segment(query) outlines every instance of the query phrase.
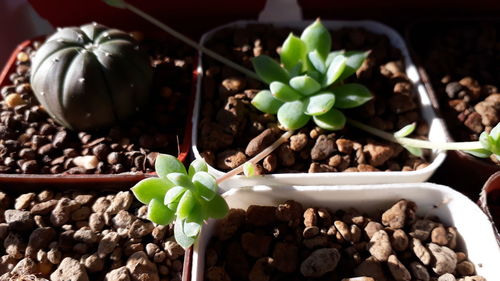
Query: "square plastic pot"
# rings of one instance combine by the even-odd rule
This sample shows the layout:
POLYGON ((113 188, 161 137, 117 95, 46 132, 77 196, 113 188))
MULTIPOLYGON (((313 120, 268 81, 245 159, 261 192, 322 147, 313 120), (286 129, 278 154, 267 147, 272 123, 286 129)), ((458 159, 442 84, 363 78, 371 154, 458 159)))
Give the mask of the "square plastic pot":
MULTIPOLYGON (((331 173, 306 173, 272 174, 250 178, 242 176, 237 176, 224 182, 220 185, 222 190, 227 190, 232 181, 243 181, 245 185, 266 184, 282 184, 297 185, 351 184, 397 183, 412 182, 425 182, 444 161, 446 154, 441 151, 433 151, 430 160, 430 165, 422 169, 415 171, 381 172, 331 173)), ((403 56, 407 75, 414 85, 421 104, 422 117, 430 126, 429 139, 435 141, 447 141, 443 121, 435 113, 428 95, 415 66, 410 58, 408 50, 403 39, 394 29, 375 21, 321 21, 330 30, 337 30, 348 27, 362 28, 377 34, 382 34, 388 37, 392 45, 400 50, 403 56)), ((198 127, 200 119, 200 110, 203 73, 203 54, 199 56, 197 87, 193 112, 192 141, 192 148, 194 156, 198 159, 202 158, 198 146, 198 127)), ((238 21, 217 28, 206 33, 202 37, 200 42, 203 45, 220 31, 228 28, 245 30, 245 26, 259 24, 254 21, 238 21)), ((272 23, 276 27, 304 28, 311 22, 307 21, 272 23)), ((221 177, 225 173, 210 166, 208 171, 216 177, 221 177)))
MULTIPOLYGON (((42 187, 58 187, 58 189, 64 189, 68 188, 73 189, 77 187, 83 186, 89 189, 103 190, 103 188, 116 189, 126 189, 141 180, 147 177, 155 176, 155 172, 147 173, 131 173, 113 174, 86 174, 80 175, 58 174, 0 174, 0 184, 7 186, 3 189, 20 192, 39 189, 42 187), (15 186, 15 189, 11 186, 15 186)), ((30 40, 27 40, 21 43, 15 48, 3 69, 0 73, 0 88, 9 83, 8 76, 15 71, 17 54, 37 40, 41 40, 45 37, 41 37, 30 40)), ((191 119, 194 100, 194 86, 189 99, 190 108, 185 123, 183 142, 178 148, 179 152, 178 159, 184 163, 189 153, 192 127, 191 119)), ((193 72, 193 79, 197 78, 195 72, 193 72)))
MULTIPOLYGON (((403 198, 414 201, 417 205, 417 216, 436 217, 446 225, 452 225, 456 227, 462 238, 459 247, 466 251, 469 259, 474 264, 478 274, 489 280, 497 280, 500 275, 500 269, 497 264, 500 259, 500 249, 497 243, 491 223, 481 209, 469 199, 460 193, 446 186, 428 183, 408 183, 406 184, 368 185, 326 186, 260 186, 235 188, 223 194, 231 208, 241 208, 246 210, 250 205, 265 205, 274 206, 287 200, 294 200, 300 202, 306 207, 325 207, 334 210, 353 207, 370 215, 377 215, 378 211, 389 207, 399 199, 403 198)), ((204 280, 204 273, 205 251, 214 231, 216 221, 212 219, 202 228, 199 239, 193 247, 192 261, 186 258, 184 268, 191 273, 190 279, 184 280, 200 281, 204 280)))

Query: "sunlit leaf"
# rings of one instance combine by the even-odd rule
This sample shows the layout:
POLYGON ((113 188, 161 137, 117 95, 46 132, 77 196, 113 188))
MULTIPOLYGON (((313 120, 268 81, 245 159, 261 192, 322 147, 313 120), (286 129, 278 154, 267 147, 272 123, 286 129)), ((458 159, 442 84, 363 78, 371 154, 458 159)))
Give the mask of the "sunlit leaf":
POLYGON ((163 200, 164 204, 168 206, 170 204, 174 202, 179 202, 179 201, 181 197, 187 189, 181 186, 174 186, 170 190, 169 189, 165 195, 163 200))
POLYGON ((343 80, 348 77, 355 73, 360 68, 364 61, 368 56, 369 52, 350 51, 345 53, 345 57, 347 57, 346 66, 339 80, 343 80))
POLYGON ((256 168, 254 164, 250 162, 246 162, 243 167, 243 172, 245 176, 250 177, 255 175, 255 172, 256 168))
POLYGON ((290 77, 294 77, 300 75, 302 73, 303 63, 301 62, 300 62, 294 66, 294 67, 289 70, 289 75, 290 77))
POLYGON ((293 101, 300 99, 302 96, 300 93, 292 88, 287 84, 277 81, 270 83, 270 90, 273 96, 277 99, 284 102, 293 101))
POLYGON ((405 149, 413 155, 419 157, 423 157, 423 150, 419 148, 415 147, 408 146, 406 145, 402 145, 405 149))
POLYGON ((488 158, 492 154, 489 150, 483 149, 477 149, 475 150, 469 150, 465 151, 465 152, 470 154, 476 157, 481 158, 488 158))
POLYGON ((261 55, 256 57, 251 60, 254 68, 257 74, 262 80, 268 84, 272 83, 274 81, 279 81, 287 84, 290 78, 286 70, 279 65, 275 60, 270 57, 266 55, 261 55))
POLYGON ((321 115, 313 116, 313 119, 316 125, 326 130, 340 130, 344 128, 346 122, 346 118, 344 114, 338 110, 334 108, 332 108, 326 113, 321 115))
POLYGON ((184 225, 183 229, 186 236, 196 238, 201 229, 201 223, 203 222, 191 221, 190 222, 189 218, 187 218, 184 223, 184 225))
POLYGON ((351 84, 346 84, 335 87, 330 90, 336 95, 336 100, 335 107, 344 109, 357 107, 367 102, 373 98, 373 97, 369 89, 362 85, 357 83, 349 83, 351 84))
POLYGON ((193 208, 197 203, 197 201, 191 190, 187 190, 182 196, 179 202, 178 208, 176 213, 178 218, 183 219, 189 216, 190 213, 193 208))
POLYGON ((147 214, 147 218, 151 221, 160 225, 165 225, 169 224, 174 220, 175 216, 175 212, 171 210, 166 206, 162 203, 162 201, 155 198, 149 202, 147 214))
POLYGON ((210 201, 204 203, 206 212, 207 212, 207 216, 213 218, 217 219, 222 218, 228 213, 229 209, 229 208, 226 201, 225 201, 223 197, 218 194, 210 201))
POLYGON ((174 237, 176 241, 179 245, 185 249, 189 248, 194 243, 196 238, 192 237, 188 237, 184 232, 184 220, 177 218, 174 225, 174 237))
POLYGON ((414 122, 410 124, 405 126, 396 132, 395 131, 394 135, 396 138, 400 138, 408 136, 413 133, 413 132, 416 128, 416 122, 414 122))
POLYGON ((309 68, 311 68, 308 66, 312 66, 314 69, 315 70, 321 73, 325 73, 326 71, 326 67, 324 57, 323 59, 317 50, 315 50, 307 54, 308 69, 309 68))
POLYGON ((314 79, 311 77, 307 75, 302 75, 304 76, 298 76, 291 79, 289 83, 291 87, 299 92, 303 95, 309 95, 313 94, 317 92, 321 89, 321 85, 314 79))
POLYGON ((305 114, 310 115, 319 115, 324 114, 330 110, 333 106, 335 102, 335 96, 333 93, 329 92, 320 92, 320 93, 310 96, 309 97, 305 99, 306 106, 305 110, 305 114))
POLYGON ((340 77, 346 67, 346 59, 343 55, 339 55, 334 58, 332 62, 329 66, 325 75, 322 86, 327 87, 340 80, 340 77))
POLYGON ((175 185, 167 179, 159 178, 147 178, 142 180, 135 185, 131 189, 137 200, 144 204, 148 204, 154 197, 159 200, 163 200, 163 198, 168 190, 172 188, 175 185))
POLYGON ((289 130, 293 130, 301 128, 307 124, 311 116, 304 114, 305 106, 304 101, 300 100, 296 100, 298 101, 287 102, 282 105, 278 111, 277 115, 279 123, 289 130))
POLYGON ((328 68, 331 64, 333 62, 334 58, 340 55, 344 55, 345 53, 345 51, 344 50, 340 50, 338 51, 334 51, 329 53, 327 58, 325 62, 326 67, 328 68))
POLYGON ((287 70, 291 72, 294 67, 301 62, 303 62, 305 58, 307 49, 306 44, 299 38, 290 33, 286 40, 284 42, 281 49, 280 58, 281 62, 287 70))
POLYGON ((283 103, 283 102, 275 98, 269 90, 261 90, 252 100, 252 105, 256 107, 259 110, 265 113, 274 114, 276 114, 283 103))
POLYGON ((320 56, 325 60, 331 48, 331 36, 329 32, 323 25, 318 18, 314 23, 305 28, 300 38, 304 41, 307 47, 307 52, 311 52, 317 50, 320 56))
POLYGON ((164 178, 170 173, 178 173, 187 174, 185 167, 177 158, 171 155, 165 154, 159 154, 156 159, 155 162, 155 170, 158 175, 163 178, 164 178))
POLYGON ((215 195, 217 192, 218 186, 214 177, 208 173, 206 172, 198 172, 193 176, 192 181, 196 189, 197 194, 207 201, 212 200, 215 195))
POLYGON ((203 159, 195 159, 190 165, 188 171, 188 176, 192 178, 195 173, 198 172, 202 171, 204 172, 208 172, 208 167, 206 163, 203 159))
POLYGON ((168 180, 169 180, 176 185, 179 186, 186 187, 184 188, 190 189, 194 187, 191 180, 187 174, 177 173, 171 173, 167 175, 168 180))

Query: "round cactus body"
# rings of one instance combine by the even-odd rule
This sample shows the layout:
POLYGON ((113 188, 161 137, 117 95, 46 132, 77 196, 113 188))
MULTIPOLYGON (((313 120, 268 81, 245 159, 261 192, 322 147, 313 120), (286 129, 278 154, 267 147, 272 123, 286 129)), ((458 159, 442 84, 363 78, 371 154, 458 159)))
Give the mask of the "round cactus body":
POLYGON ((129 34, 119 30, 111 29, 99 24, 94 23, 76 27, 70 27, 61 29, 47 39, 45 43, 38 49, 32 61, 31 83, 34 92, 39 102, 54 119, 65 127, 79 131, 100 129, 128 119, 142 108, 147 103, 152 76, 152 70, 147 56, 139 50, 137 43, 129 34))

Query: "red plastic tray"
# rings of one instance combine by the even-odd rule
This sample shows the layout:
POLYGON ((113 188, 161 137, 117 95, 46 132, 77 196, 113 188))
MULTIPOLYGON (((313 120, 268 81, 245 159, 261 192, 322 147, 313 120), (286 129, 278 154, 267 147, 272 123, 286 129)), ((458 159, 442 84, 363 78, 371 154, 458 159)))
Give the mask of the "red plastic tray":
MULTIPOLYGON (((3 184, 3 189, 18 192, 23 192, 29 190, 39 189, 45 187, 54 187, 60 189, 74 189, 77 187, 84 187, 87 189, 94 189, 98 190, 107 189, 127 189, 139 181, 147 177, 155 176, 157 174, 153 172, 151 173, 129 174, 89 174, 79 175, 57 174, 0 174, 0 184, 3 184)), ((184 163, 188 157, 191 143, 192 119, 192 110, 194 102, 195 82, 192 87, 189 99, 189 109, 186 121, 183 141, 179 146, 179 153, 177 158, 184 163)), ((37 40, 43 39, 43 37, 39 37, 33 39, 27 40, 21 43, 15 48, 3 69, 0 73, 0 88, 8 84, 8 76, 15 71, 15 64, 18 53, 37 40)), ((196 72, 196 64, 197 60, 195 57, 193 68, 193 79, 197 79, 196 72)))

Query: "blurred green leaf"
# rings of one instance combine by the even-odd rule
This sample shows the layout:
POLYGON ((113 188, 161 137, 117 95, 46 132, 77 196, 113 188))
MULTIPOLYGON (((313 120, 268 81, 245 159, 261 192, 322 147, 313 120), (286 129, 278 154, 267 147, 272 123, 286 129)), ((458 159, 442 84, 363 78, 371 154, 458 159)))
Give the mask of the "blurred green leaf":
POLYGON ((367 102, 373 98, 373 97, 369 89, 362 85, 357 83, 349 83, 351 84, 346 84, 335 87, 330 90, 336 95, 336 100, 335 107, 344 109, 357 107, 367 102))
POLYGON ((197 221, 190 221, 189 218, 185 220, 183 229, 186 236, 196 238, 196 237, 199 233, 201 229, 202 223, 197 221))
POLYGON ((175 217, 175 212, 171 210, 166 206, 162 203, 162 201, 155 198, 153 198, 149 203, 148 207, 147 218, 151 221, 157 224, 162 225, 167 225, 173 222, 173 221, 175 217))
POLYGON ((342 112, 334 108, 331 108, 327 113, 320 115, 313 116, 313 119, 317 126, 326 130, 340 130, 344 128, 346 122, 346 118, 342 112))
POLYGON ((478 149, 476 150, 469 150, 465 151, 465 152, 470 154, 476 157, 481 158, 488 158, 492 154, 489 150, 483 149, 478 149))
POLYGON ((192 180, 194 185, 195 186, 197 195, 208 201, 212 199, 216 195, 218 187, 218 186, 214 177, 208 173, 206 172, 198 172, 193 176, 192 180))
POLYGON ((137 183, 136 185, 131 188, 132 191, 137 200, 144 204, 148 204, 154 197, 159 200, 163 200, 163 198, 168 190, 174 186, 168 179, 158 178, 146 178, 137 183))
POLYGON ((311 52, 317 50, 320 56, 325 60, 330 52, 332 42, 330 33, 323 25, 318 18, 314 23, 305 28, 300 38, 304 41, 307 47, 307 52, 311 52))
POLYGON ((321 89, 321 85, 314 79, 307 75, 301 75, 303 76, 298 76, 291 79, 289 83, 291 87, 299 92, 303 95, 309 95, 313 94, 317 92, 321 89))
POLYGON ((229 210, 227 203, 221 195, 217 194, 212 200, 204 203, 205 205, 205 209, 207 213, 207 216, 212 218, 219 219, 225 217, 229 210))
POLYGON ((396 132, 395 131, 394 135, 396 138, 400 138, 408 136, 413 133, 413 132, 416 128, 416 122, 414 122, 410 124, 405 126, 396 132))
POLYGON ((258 76, 265 82, 269 84, 275 81, 283 82, 287 84, 290 78, 286 70, 279 65, 275 60, 270 57, 266 55, 259 55, 261 56, 255 57, 251 60, 254 68, 258 76))
POLYGON ((250 177, 255 175, 255 170, 256 168, 254 164, 250 162, 246 162, 243 167, 243 172, 246 177, 250 177))
POLYGON ((339 80, 343 80, 355 73, 361 66, 370 53, 368 52, 350 51, 345 53, 345 57, 347 57, 346 65, 345 69, 339 79, 339 80))
POLYGON ((309 68, 313 67, 314 69, 320 73, 324 74, 326 72, 326 68, 325 61, 321 56, 317 50, 315 50, 313 51, 308 53, 307 58, 308 65, 312 66, 307 68, 309 68))
POLYGON ((405 149, 413 155, 421 158, 423 157, 423 150, 419 148, 409 146, 405 145, 402 145, 405 149))
POLYGON ((297 91, 292 88, 287 84, 277 81, 270 83, 270 90, 273 96, 277 99, 284 102, 294 101, 302 98, 302 95, 297 91))
POLYGON ((274 114, 276 114, 283 103, 283 102, 275 98, 269 90, 261 90, 252 100, 252 105, 256 107, 259 110, 265 113, 274 114))
POLYGON ((328 68, 331 64, 333 62, 334 58, 340 55, 344 55, 345 53, 345 51, 344 50, 340 50, 338 51, 333 51, 329 53, 327 58, 325 62, 325 66, 328 68))
POLYGON ((190 246, 194 244, 196 238, 187 236, 184 232, 184 220, 182 219, 177 218, 174 225, 174 237, 176 241, 179 245, 185 249, 189 248, 190 246))
POLYGON ((186 190, 180 199, 176 214, 178 218, 183 219, 187 218, 189 215, 194 206, 196 205, 197 201, 191 190, 186 190))
POLYGON ((300 100, 296 100, 298 101, 287 102, 282 105, 278 111, 277 115, 279 123, 289 130, 293 130, 301 128, 307 124, 311 117, 305 114, 304 115, 305 106, 304 101, 300 100))
POLYGON ((283 44, 281 49, 280 58, 281 62, 287 70, 291 72, 296 65, 304 61, 306 54, 306 46, 304 42, 299 38, 290 33, 289 35, 283 44))
POLYGON ((170 173, 178 173, 187 174, 185 167, 177 158, 171 155, 165 154, 159 154, 156 159, 155 162, 155 170, 159 177, 165 178, 170 173))
POLYGON ((188 174, 191 179, 195 173, 198 172, 202 171, 204 172, 208 172, 208 167, 206 163, 203 159, 195 159, 190 165, 188 170, 188 174))
POLYGON ((310 96, 307 98, 305 100, 306 107, 305 114, 310 115, 319 115, 324 114, 330 110, 333 106, 335 102, 335 96, 333 93, 329 92, 320 92, 320 93, 310 96))
POLYGON ((168 180, 169 180, 173 183, 178 186, 181 186, 188 189, 192 189, 194 186, 191 180, 187 174, 177 173, 171 173, 167 175, 168 180))
POLYGON ((187 189, 181 186, 174 186, 170 190, 169 189, 165 195, 163 200, 164 204, 168 206, 170 204, 174 202, 179 202, 179 201, 181 197, 187 189))
POLYGON ((346 59, 343 55, 339 55, 334 58, 332 62, 329 66, 323 81, 322 86, 325 88, 331 85, 337 81, 340 81, 339 77, 340 78, 346 67, 346 59))

